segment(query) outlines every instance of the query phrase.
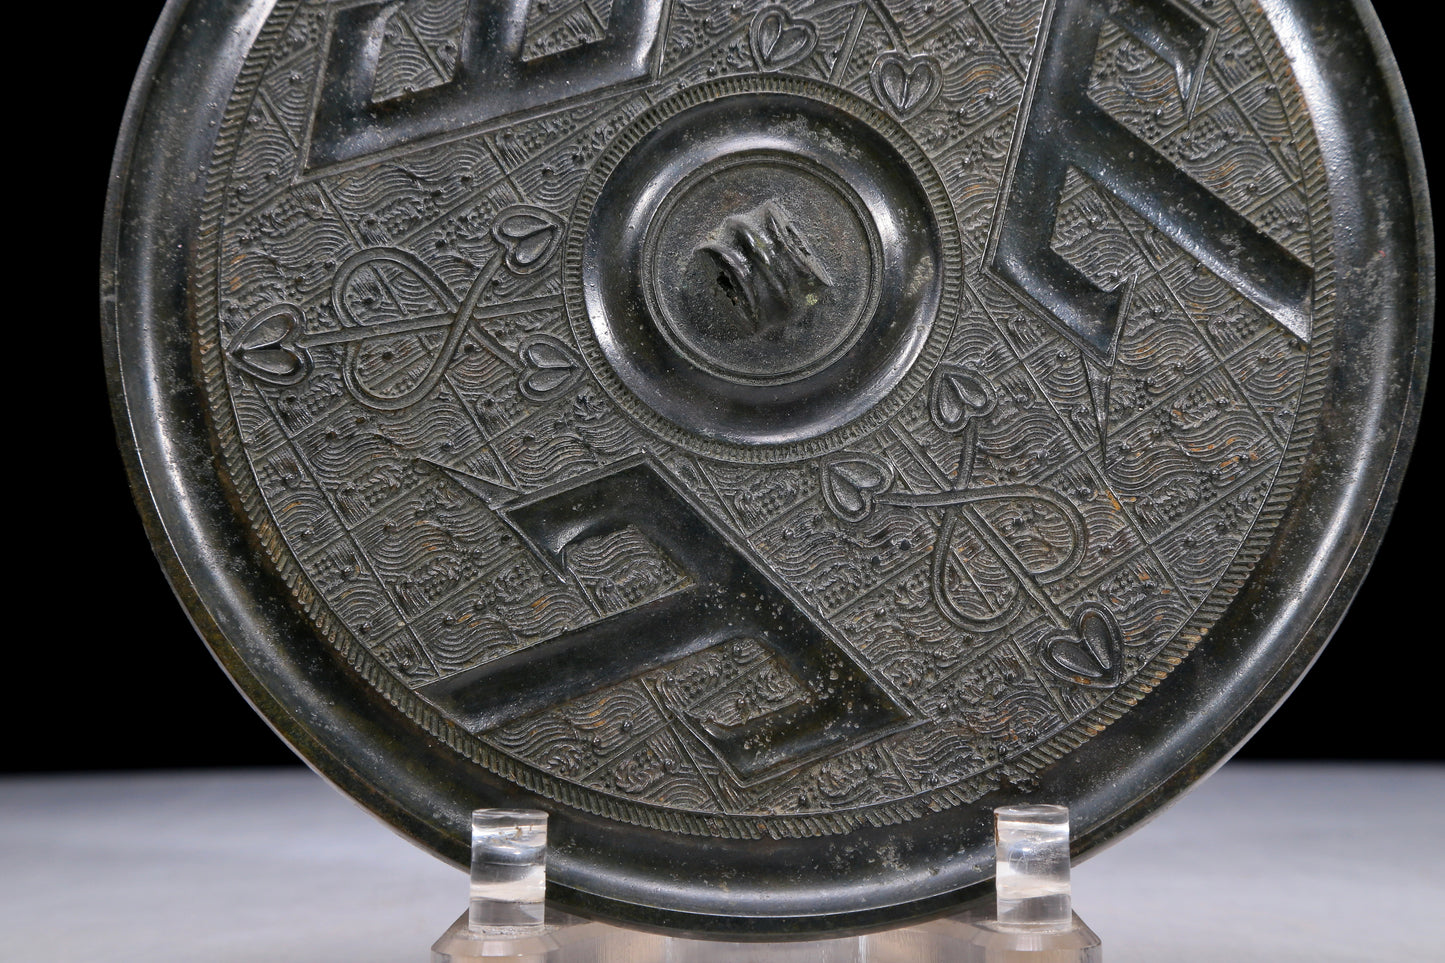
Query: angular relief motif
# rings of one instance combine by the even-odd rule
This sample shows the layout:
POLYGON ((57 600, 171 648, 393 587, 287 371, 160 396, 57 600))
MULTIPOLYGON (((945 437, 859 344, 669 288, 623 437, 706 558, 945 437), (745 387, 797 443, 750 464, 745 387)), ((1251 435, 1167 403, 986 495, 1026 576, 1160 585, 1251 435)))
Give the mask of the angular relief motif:
MULTIPOLYGON (((1208 633, 1293 486, 1331 333, 1329 223, 1309 120, 1266 18, 1245 0, 1025 0, 1009 3, 674 0, 518 0, 506 45, 487 54, 499 77, 547 76, 569 57, 601 65, 564 98, 500 97, 476 85, 477 3, 443 0, 319 7, 282 0, 257 42, 219 141, 206 236, 211 312, 198 335, 230 473, 277 566, 347 657, 377 661, 381 687, 420 724, 441 712, 448 737, 484 766, 504 757, 534 769, 545 792, 645 823, 653 807, 699 818, 687 832, 836 833, 875 808, 897 819, 978 796, 1005 779, 1016 784, 1139 699, 1208 633), (807 91, 845 91, 860 126, 902 125, 947 195, 926 204, 962 238, 960 310, 928 319, 940 347, 910 358, 922 384, 867 432, 786 458, 701 455, 631 417, 605 386, 579 290, 575 215, 598 160, 620 142, 644 144, 652 105, 727 77, 743 91, 760 76, 807 91), (309 105, 349 54, 327 38, 375 28, 369 84, 333 115, 309 105), (1071 110, 1091 121, 1062 135, 1048 121, 1071 110), (1220 251, 1221 230, 1240 240, 1244 269, 1220 251), (431 119, 387 127, 394 112, 431 119), (544 692, 535 678, 569 680, 544 692)), ((708 213, 731 231, 724 243, 699 244, 699 274, 744 308, 854 286, 863 305, 874 281, 803 259, 814 283, 773 291, 769 257, 826 203, 851 204, 830 181, 811 195, 770 196, 743 171, 736 208, 708 213)), ((827 366, 766 390, 806 394, 827 366)), ((817 312, 773 312, 781 328, 817 312)), ((801 184, 803 165, 776 162, 801 184)))

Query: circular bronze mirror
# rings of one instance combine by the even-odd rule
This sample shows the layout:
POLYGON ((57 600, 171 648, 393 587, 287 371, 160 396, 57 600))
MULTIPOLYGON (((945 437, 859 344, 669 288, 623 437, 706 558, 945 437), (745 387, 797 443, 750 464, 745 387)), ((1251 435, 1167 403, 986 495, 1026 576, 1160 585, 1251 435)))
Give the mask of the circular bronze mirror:
POLYGON ((1224 759, 1291 689, 1340 618, 1378 542, 1418 420, 1432 311, 1432 248, 1422 164, 1403 92, 1371 11, 1353 2, 1210 0, 769 3, 744 0, 424 0, 330 3, 193 1, 167 6, 131 101, 111 193, 102 278, 108 369, 136 495, 177 592, 216 655, 248 698, 311 765, 409 837, 453 862, 465 859, 469 810, 489 804, 550 811, 555 900, 634 923, 719 933, 816 934, 903 921, 939 911, 987 887, 993 805, 1024 800, 1068 803, 1081 856, 1141 822, 1224 759))

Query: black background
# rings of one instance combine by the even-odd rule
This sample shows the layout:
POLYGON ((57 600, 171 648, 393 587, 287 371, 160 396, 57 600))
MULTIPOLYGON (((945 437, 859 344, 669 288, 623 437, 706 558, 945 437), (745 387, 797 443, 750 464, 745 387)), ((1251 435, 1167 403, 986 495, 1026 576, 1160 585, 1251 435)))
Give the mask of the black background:
MULTIPOLYGON (((68 59, 86 96, 32 100, 34 136, 7 135, 7 153, 22 160, 25 176, 12 180, 12 209, 29 205, 35 248, 11 259, 12 287, 44 287, 27 312, 9 318, 11 372, 24 386, 12 420, 21 426, 12 438, 9 554, 20 563, 9 579, 7 737, 0 752, 0 771, 47 771, 133 768, 300 764, 235 690, 194 633, 155 561, 138 517, 115 443, 96 323, 95 272, 110 159, 132 77, 162 4, 148 0, 121 4, 57 5, 46 13, 83 22, 66 26, 80 37, 80 48, 45 52, 68 59), (53 162, 28 144, 55 144, 53 162), (71 265, 64 276, 51 263, 71 265)), ((1433 502, 1439 399, 1427 407, 1413 462, 1374 568, 1335 638, 1297 690, 1239 755, 1245 758, 1442 760, 1442 632, 1440 622, 1439 507, 1433 502)), ((1439 89, 1437 33, 1420 22, 1419 4, 1395 3, 1378 10, 1413 99, 1428 161, 1435 152, 1439 89)))

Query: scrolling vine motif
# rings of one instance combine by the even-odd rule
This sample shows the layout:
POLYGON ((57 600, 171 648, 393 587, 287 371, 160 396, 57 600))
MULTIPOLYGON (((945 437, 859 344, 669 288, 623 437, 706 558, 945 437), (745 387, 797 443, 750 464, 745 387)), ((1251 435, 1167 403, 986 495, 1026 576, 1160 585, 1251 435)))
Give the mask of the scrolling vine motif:
MULTIPOLYGON (((277 385, 294 385, 306 379, 314 370, 313 349, 325 345, 344 345, 343 383, 359 403, 379 411, 403 411, 432 393, 455 356, 471 321, 486 321, 558 306, 561 299, 552 296, 528 297, 488 306, 485 299, 503 269, 517 276, 530 275, 552 261, 560 243, 562 224, 555 214, 531 205, 513 205, 499 212, 491 228, 498 246, 459 300, 431 267, 409 251, 386 246, 357 252, 340 265, 331 289, 331 307, 344 326, 336 330, 307 334, 303 309, 288 303, 273 305, 250 320, 232 341, 226 354, 235 366, 258 380, 277 385), (366 345, 386 338, 445 330, 444 340, 422 372, 402 391, 387 394, 367 381, 360 370, 366 345), (366 278, 379 278, 383 269, 421 289, 441 311, 362 321, 354 308, 366 278)), ((523 344, 521 362, 525 368, 576 370, 568 352, 532 342, 523 344)), ((554 389, 558 379, 531 379, 554 389)), ((392 359, 383 351, 382 361, 392 359)))
POLYGON ((1099 603, 1084 602, 1067 614, 1044 588, 1075 571, 1088 549, 1088 533, 1083 517, 1073 505, 1045 487, 1027 484, 972 488, 979 422, 994 410, 996 398, 990 384, 960 366, 943 366, 935 372, 929 399, 930 415, 936 426, 959 437, 962 452, 953 489, 915 492, 896 489, 897 472, 884 458, 870 452, 842 451, 821 462, 823 499, 836 516, 847 522, 859 522, 881 507, 943 510, 943 518, 931 553, 930 592, 939 611, 956 626, 975 632, 990 632, 1011 624, 1031 600, 1046 612, 1060 630, 1040 649, 1040 662, 1050 673, 1081 685, 1111 688, 1121 683, 1124 637, 1113 615, 1099 603), (1066 537, 1055 559, 1042 565, 1018 549, 1010 532, 992 521, 983 509, 1000 503, 1050 517, 1064 528, 1066 537), (999 562, 1006 572, 1013 590, 983 611, 970 610, 951 587, 953 574, 975 587, 981 600, 988 599, 971 570, 978 558, 959 558, 953 547, 966 536, 999 562))

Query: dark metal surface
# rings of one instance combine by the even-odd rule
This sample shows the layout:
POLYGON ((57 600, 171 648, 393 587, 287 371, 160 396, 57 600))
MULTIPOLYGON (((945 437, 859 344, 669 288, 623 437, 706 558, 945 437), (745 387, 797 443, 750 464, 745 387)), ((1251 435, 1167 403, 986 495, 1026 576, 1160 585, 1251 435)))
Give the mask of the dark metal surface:
POLYGON ((414 2, 396 8, 182 3, 167 9, 123 134, 108 221, 103 286, 113 394, 144 515, 186 607, 240 688, 315 767, 405 833, 451 860, 464 859, 465 813, 478 804, 540 804, 555 814, 557 898, 634 922, 714 931, 810 933, 881 924, 937 911, 985 885, 991 805, 1020 798, 1069 801, 1082 855, 1137 824, 1224 758, 1291 688, 1338 620, 1379 538, 1419 413, 1433 294, 1424 180, 1400 90, 1354 6, 1084 2, 963 7, 611 3, 496 19, 497 6, 414 2))

